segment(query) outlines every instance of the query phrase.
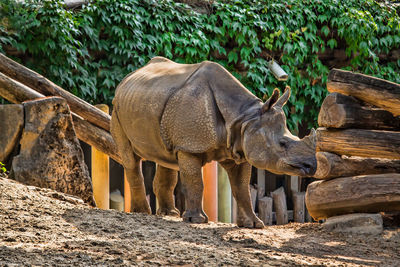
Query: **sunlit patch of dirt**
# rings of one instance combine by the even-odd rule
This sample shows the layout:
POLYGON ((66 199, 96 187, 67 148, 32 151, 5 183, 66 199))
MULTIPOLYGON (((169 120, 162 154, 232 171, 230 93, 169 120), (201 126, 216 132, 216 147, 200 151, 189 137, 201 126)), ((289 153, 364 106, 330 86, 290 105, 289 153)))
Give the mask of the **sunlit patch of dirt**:
POLYGON ((324 231, 318 223, 299 224, 293 223, 283 226, 271 226, 257 230, 237 228, 235 225, 222 223, 192 224, 183 223, 179 218, 131 214, 109 210, 102 210, 90 207, 73 197, 49 190, 26 186, 4 178, 0 178, 0 265, 74 265, 80 266, 101 265, 124 266, 134 265, 145 266, 174 266, 178 265, 209 266, 225 265, 236 266, 258 266, 262 265, 283 266, 310 265, 345 266, 372 266, 381 265, 398 266, 400 262, 400 230, 396 228, 387 229, 380 235, 359 235, 337 234, 324 231))

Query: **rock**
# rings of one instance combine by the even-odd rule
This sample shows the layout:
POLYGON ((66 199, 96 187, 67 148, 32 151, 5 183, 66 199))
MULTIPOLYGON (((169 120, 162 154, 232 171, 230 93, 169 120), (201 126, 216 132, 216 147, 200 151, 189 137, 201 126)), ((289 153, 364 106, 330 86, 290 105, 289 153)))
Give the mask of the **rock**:
POLYGON ((323 226, 327 231, 363 234, 380 234, 383 230, 383 222, 381 214, 356 213, 354 214, 350 214, 338 216, 331 217, 327 219, 323 226))
POLYGON ((0 126, 1 124, 0 131, 0 161, 4 163, 6 161, 18 142, 21 134, 24 123, 24 115, 23 106, 18 104, 13 105, 0 105, 0 126))
POLYGON ((83 159, 83 153, 73 127, 70 111, 66 102, 63 98, 57 97, 49 97, 23 103, 25 111, 25 124, 20 142, 20 154, 13 159, 11 173, 11 177, 26 184, 55 190, 80 197, 86 202, 94 206, 93 191, 91 180, 87 167, 83 159))

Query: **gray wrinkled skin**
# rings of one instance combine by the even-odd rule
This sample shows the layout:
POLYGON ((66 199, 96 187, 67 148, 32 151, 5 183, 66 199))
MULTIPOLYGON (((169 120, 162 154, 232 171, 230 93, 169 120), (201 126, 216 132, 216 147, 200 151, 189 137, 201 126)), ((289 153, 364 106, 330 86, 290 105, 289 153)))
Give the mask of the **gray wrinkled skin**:
POLYGON ((153 185, 159 206, 158 214, 180 215, 174 205, 173 191, 177 181, 177 171, 181 171, 181 178, 186 201, 186 211, 182 214, 185 221, 201 223, 209 221, 202 207, 203 185, 201 167, 212 160, 218 161, 226 170, 229 176, 232 190, 238 206, 238 226, 262 228, 264 224, 254 214, 250 200, 249 185, 251 165, 277 173, 306 176, 314 173, 316 168, 315 149, 312 136, 301 140, 291 134, 286 127, 286 119, 282 109, 290 95, 290 88, 279 99, 279 90, 275 90, 271 98, 264 103, 248 91, 242 84, 220 65, 212 62, 204 62, 197 64, 178 64, 161 57, 155 57, 147 65, 126 77, 118 87, 113 101, 114 107, 111 123, 111 132, 120 152, 132 196, 131 211, 150 213, 150 208, 146 200, 140 159, 155 161, 158 165, 153 185))

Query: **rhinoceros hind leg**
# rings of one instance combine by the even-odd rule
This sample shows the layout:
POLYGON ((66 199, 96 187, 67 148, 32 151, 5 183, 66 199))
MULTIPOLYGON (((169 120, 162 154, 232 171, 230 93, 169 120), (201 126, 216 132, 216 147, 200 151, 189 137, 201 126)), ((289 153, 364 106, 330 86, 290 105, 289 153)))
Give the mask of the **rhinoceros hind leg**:
POLYGON ((174 197, 173 195, 175 186, 176 186, 178 178, 177 177, 177 171, 163 167, 163 166, 158 165, 153 183, 153 189, 156 196, 159 208, 157 210, 157 215, 168 215, 180 217, 180 213, 178 209, 175 208, 174 197))
POLYGON ((208 222, 208 217, 204 212, 202 203, 203 189, 203 185, 201 169, 202 165, 202 159, 193 154, 182 152, 178 152, 178 162, 180 170, 181 178, 182 185, 185 198, 186 209, 182 216, 185 222, 200 223, 204 223, 208 222))
POLYGON ((131 212, 138 212, 151 214, 151 210, 146 198, 145 188, 143 175, 141 169, 141 158, 134 153, 131 146, 130 142, 123 130, 121 126, 116 112, 113 112, 111 122, 111 133, 116 144, 120 155, 121 156, 128 185, 130 189, 131 197, 131 212))
POLYGON ((251 173, 251 166, 247 163, 243 163, 239 165, 235 164, 235 161, 230 161, 219 162, 227 171, 231 186, 233 195, 237 202, 238 213, 237 220, 237 224, 239 227, 254 228, 263 228, 264 224, 255 214, 252 207, 249 186, 250 179, 251 173))

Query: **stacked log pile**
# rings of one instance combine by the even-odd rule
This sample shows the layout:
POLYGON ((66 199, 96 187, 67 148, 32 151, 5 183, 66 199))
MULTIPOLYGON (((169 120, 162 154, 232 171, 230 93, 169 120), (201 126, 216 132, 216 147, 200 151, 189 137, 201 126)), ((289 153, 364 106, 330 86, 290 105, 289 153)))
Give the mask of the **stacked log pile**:
POLYGON ((322 180, 311 183, 308 187, 306 195, 306 205, 311 216, 317 220, 323 219, 337 215, 365 212, 400 211, 400 85, 384 80, 361 74, 334 69, 330 73, 328 77, 327 89, 331 94, 327 96, 322 105, 318 119, 317 142, 317 158, 318 166, 315 177, 322 180))

